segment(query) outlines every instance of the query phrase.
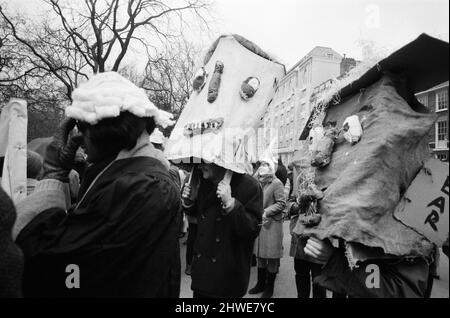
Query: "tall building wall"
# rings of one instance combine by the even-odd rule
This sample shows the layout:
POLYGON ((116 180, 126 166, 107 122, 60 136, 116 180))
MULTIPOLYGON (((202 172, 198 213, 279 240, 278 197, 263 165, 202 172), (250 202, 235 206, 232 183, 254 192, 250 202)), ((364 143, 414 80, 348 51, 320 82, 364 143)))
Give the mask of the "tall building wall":
POLYGON ((416 94, 417 99, 425 106, 436 113, 438 117, 433 129, 429 133, 429 148, 431 153, 438 158, 444 161, 449 161, 449 128, 448 105, 449 82, 447 81, 426 91, 416 94))
MULTIPOLYGON (((299 138, 301 132, 309 117, 311 111, 310 96, 315 86, 329 79, 338 77, 340 74, 342 56, 338 53, 330 48, 317 46, 312 50, 295 65, 290 69, 286 75, 279 83, 273 99, 267 110, 263 119, 264 129, 266 132, 270 130, 275 133, 278 140, 277 150, 284 164, 289 164, 292 160, 294 151, 300 147, 299 138)), ((268 146, 270 142, 275 136, 266 134, 265 146, 268 146)))

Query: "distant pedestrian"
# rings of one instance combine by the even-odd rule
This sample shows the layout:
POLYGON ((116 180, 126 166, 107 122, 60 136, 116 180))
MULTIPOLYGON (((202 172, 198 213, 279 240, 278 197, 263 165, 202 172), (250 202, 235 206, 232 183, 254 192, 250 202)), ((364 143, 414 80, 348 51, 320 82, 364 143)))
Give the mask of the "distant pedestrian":
POLYGON ((273 295, 276 276, 279 270, 280 263, 280 259, 283 255, 283 213, 286 203, 283 184, 275 175, 275 163, 269 159, 262 159, 260 168, 257 173, 257 177, 261 184, 263 189, 264 205, 263 221, 260 234, 255 243, 255 252, 258 263, 258 279, 256 284, 249 292, 249 294, 256 294, 262 292, 261 298, 269 298, 273 295))
POLYGON ((276 169, 275 176, 282 182, 283 186, 285 185, 288 177, 288 172, 281 159, 281 158, 282 157, 278 158, 278 161, 276 169))
POLYGON ((326 298, 326 290, 318 284, 313 283, 314 279, 320 275, 322 265, 314 262, 314 259, 305 254, 304 249, 307 243, 308 239, 307 237, 302 237, 292 232, 292 231, 296 224, 298 219, 298 214, 294 213, 291 217, 290 224, 291 240, 290 251, 289 255, 294 258, 295 281, 297 290, 297 298, 310 298, 311 286, 312 284, 312 298, 326 298))

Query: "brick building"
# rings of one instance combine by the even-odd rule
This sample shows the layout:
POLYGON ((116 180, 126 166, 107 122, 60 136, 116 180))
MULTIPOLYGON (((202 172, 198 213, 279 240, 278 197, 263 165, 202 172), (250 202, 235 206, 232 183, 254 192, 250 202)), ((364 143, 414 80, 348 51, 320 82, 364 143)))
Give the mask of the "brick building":
POLYGON ((284 78, 278 83, 277 88, 272 101, 269 105, 262 121, 264 133, 264 142, 259 142, 257 151, 261 154, 273 139, 277 137, 277 150, 282 159, 283 163, 287 164, 292 161, 294 151, 299 148, 299 136, 310 115, 312 107, 310 103, 310 97, 313 90, 316 86, 331 78, 335 78, 341 75, 341 66, 342 56, 331 48, 327 47, 316 46, 304 57, 289 70, 284 78))
POLYGON ((449 128, 448 105, 448 100, 449 82, 447 81, 432 88, 416 94, 417 99, 425 106, 436 112, 438 119, 435 125, 435 129, 430 132, 429 146, 430 152, 443 161, 449 161, 449 128))

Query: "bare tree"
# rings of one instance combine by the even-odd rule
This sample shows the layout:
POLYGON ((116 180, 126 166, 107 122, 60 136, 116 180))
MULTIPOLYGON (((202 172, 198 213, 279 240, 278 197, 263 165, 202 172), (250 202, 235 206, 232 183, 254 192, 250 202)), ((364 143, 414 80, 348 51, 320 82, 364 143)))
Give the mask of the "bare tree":
MULTIPOLYGON (((127 54, 145 51, 142 56, 164 56, 167 66, 170 58, 169 47, 178 48, 176 43, 180 41, 184 43, 182 33, 195 24, 195 28, 202 27, 209 31, 208 23, 210 0, 85 0, 81 1, 59 0, 41 0, 48 10, 45 16, 37 21, 15 14, 11 14, 4 5, 0 5, 0 100, 7 100, 11 97, 21 97, 27 99, 30 110, 35 111, 40 119, 51 118, 48 122, 50 132, 57 123, 54 119, 61 115, 64 107, 70 101, 73 90, 92 73, 123 70, 127 54), (163 54, 159 54, 162 46, 163 54)), ((167 109, 179 108, 183 99, 179 97, 179 86, 173 84, 170 95, 161 95, 156 90, 155 85, 148 85, 150 98, 167 109), (168 102, 166 96, 173 96, 168 102)), ((181 74, 189 69, 177 61, 172 67, 179 66, 181 74)), ((140 79, 137 84, 148 84, 141 72, 136 72, 140 79)), ((152 58, 157 64, 152 70, 162 65, 158 59, 152 58)), ((188 92, 189 88, 185 82, 182 87, 188 92)), ((172 70, 168 73, 173 74, 176 70, 172 70)), ((171 56, 177 58, 178 54, 171 56)))
POLYGON ((195 71, 196 60, 201 56, 201 50, 193 44, 184 40, 167 48, 156 57, 149 56, 145 70, 143 79, 140 84, 144 89, 148 91, 155 104, 164 109, 169 110, 177 115, 180 113, 184 105, 187 101, 192 90, 192 81, 195 71))
POLYGON ((207 16, 209 5, 209 0, 179 0, 175 1, 141 0, 102 0, 85 0, 81 2, 53 0, 42 0, 51 10, 48 17, 39 25, 30 26, 22 20, 15 21, 0 6, 0 16, 7 23, 12 35, 28 53, 33 65, 22 70, 23 74, 29 74, 30 70, 40 69, 50 73, 66 87, 66 95, 70 98, 71 93, 78 83, 80 77, 86 77, 90 73, 104 72, 108 70, 117 71, 132 46, 138 44, 148 51, 157 48, 160 43, 167 43, 171 40, 175 41, 185 27, 189 27, 189 15, 195 18, 199 25, 208 28, 207 16))
MULTIPOLYGON (((125 65, 119 69, 119 72, 140 87, 146 91, 151 101, 159 108, 171 112, 177 120, 192 90, 192 82, 195 71, 195 67, 197 60, 202 59, 201 50, 192 43, 183 38, 181 41, 171 45, 162 50, 154 57, 149 55, 146 65, 143 72, 133 63, 125 65)), ((173 127, 160 128, 165 133, 163 134, 168 135, 173 127)))

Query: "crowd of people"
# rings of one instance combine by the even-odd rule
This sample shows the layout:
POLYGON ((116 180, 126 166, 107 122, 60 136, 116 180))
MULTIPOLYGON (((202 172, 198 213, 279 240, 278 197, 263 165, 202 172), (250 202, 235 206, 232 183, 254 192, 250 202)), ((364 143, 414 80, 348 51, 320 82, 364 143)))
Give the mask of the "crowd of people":
MULTIPOLYGON (((252 175, 234 173, 230 176, 225 168, 207 161, 196 164, 177 166, 165 159, 161 141, 150 139, 157 125, 157 116, 139 116, 129 109, 112 118, 103 118, 94 123, 68 116, 42 156, 32 151, 28 151, 28 197, 15 204, 0 188, 0 297, 179 297, 181 269, 179 239, 184 217, 189 221, 185 271, 192 279, 193 298, 242 297, 248 294, 261 294, 262 298, 272 298, 283 251, 283 223, 288 219, 292 230, 298 216, 292 206, 299 194, 294 191, 293 165, 286 166, 270 157, 260 158, 252 175), (80 284, 76 288, 67 285, 68 265, 77 265, 80 273, 80 284), (257 283, 249 289, 252 260, 256 256, 257 283), (81 146, 86 156, 79 156, 81 146)), ((327 239, 322 240, 312 237, 301 237, 291 232, 292 239, 289 255, 294 258, 293 274, 299 298, 308 298, 312 287, 312 297, 326 297, 327 288, 339 297, 429 297, 432 284, 430 264, 423 260, 396 260, 382 259, 376 263, 380 268, 380 287, 373 289, 365 285, 367 274, 363 263, 359 268, 350 270, 342 244, 335 246, 327 239)))

